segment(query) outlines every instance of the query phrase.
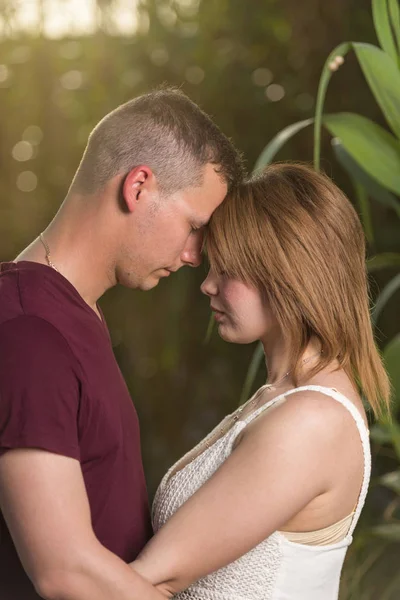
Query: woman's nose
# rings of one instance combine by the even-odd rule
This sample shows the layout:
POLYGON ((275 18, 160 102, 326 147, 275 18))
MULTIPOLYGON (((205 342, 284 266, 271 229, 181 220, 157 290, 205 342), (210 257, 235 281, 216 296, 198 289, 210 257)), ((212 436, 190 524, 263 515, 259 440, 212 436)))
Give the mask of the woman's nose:
POLYGON ((210 269, 206 278, 203 282, 200 287, 202 293, 208 296, 214 296, 218 293, 218 289, 217 282, 216 278, 212 272, 212 270, 210 269))

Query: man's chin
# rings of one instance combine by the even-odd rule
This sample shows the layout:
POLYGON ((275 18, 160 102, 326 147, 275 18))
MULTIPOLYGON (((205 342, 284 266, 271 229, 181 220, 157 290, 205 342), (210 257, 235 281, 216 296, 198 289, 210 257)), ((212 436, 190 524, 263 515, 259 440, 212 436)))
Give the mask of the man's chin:
POLYGON ((148 291, 152 289, 158 285, 160 278, 154 275, 154 276, 148 278, 144 281, 139 284, 138 289, 142 290, 143 291, 148 291))

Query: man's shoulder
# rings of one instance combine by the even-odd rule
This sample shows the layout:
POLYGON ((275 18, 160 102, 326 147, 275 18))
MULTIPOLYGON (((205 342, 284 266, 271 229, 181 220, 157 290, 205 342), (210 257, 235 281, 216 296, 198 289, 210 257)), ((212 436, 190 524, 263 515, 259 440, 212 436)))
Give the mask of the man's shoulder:
POLYGON ((32 365, 38 361, 45 362, 48 368, 61 360, 66 361, 72 366, 76 366, 76 358, 67 340, 60 330, 50 322, 38 315, 21 313, 0 321, 0 354, 5 362, 17 360, 21 363, 27 362, 32 365))
POLYGON ((43 264, 23 261, 17 263, 0 264, 0 346, 2 351, 13 348, 16 356, 26 355, 29 350, 31 356, 36 352, 44 356, 46 353, 52 363, 52 348, 55 358, 69 357, 78 372, 94 371, 94 364, 108 365, 113 356, 110 352, 110 342, 106 325, 102 323, 93 310, 89 307, 73 285, 61 274, 43 264), (26 346, 25 350, 18 348, 18 344, 26 346))
POLYGON ((49 329, 51 326, 67 339, 73 335, 76 329, 82 329, 88 318, 88 311, 83 300, 70 282, 61 275, 49 267, 40 263, 23 261, 11 263, 0 263, 0 324, 17 319, 13 326, 19 327, 49 329))
POLYGON ((40 316, 41 306, 46 306, 46 290, 49 288, 46 280, 46 270, 39 268, 44 266, 42 265, 24 262, 4 262, 0 264, 0 324, 28 314, 40 316))
POLYGON ((2 350, 8 349, 11 353, 14 349, 19 354, 24 352, 33 355, 37 353, 44 354, 47 348, 51 354, 52 349, 59 351, 63 349, 67 353, 71 352, 63 327, 59 325, 54 307, 58 305, 61 310, 66 307, 60 306, 60 298, 47 281, 48 277, 45 266, 32 264, 10 262, 0 264, 0 346, 2 350))
POLYGON ((24 313, 21 301, 18 271, 12 267, 14 263, 0 263, 0 325, 7 321, 24 314, 24 313))

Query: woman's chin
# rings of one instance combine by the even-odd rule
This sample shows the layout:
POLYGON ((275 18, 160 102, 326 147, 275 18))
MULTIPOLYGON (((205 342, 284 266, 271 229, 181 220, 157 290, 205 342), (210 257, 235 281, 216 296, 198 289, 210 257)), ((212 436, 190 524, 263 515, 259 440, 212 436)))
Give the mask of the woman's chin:
POLYGON ((221 323, 218 327, 218 334, 220 338, 227 342, 231 344, 252 344, 256 342, 261 338, 243 334, 236 331, 231 331, 233 330, 225 325, 226 324, 221 323))
POLYGON ((235 340, 232 338, 236 337, 232 335, 232 332, 230 332, 228 327, 224 326, 224 324, 219 324, 218 327, 218 333, 221 338, 226 342, 235 343, 235 340))
POLYGON ((255 340, 249 340, 244 336, 239 333, 234 331, 230 328, 224 324, 219 324, 218 329, 218 333, 221 338, 225 341, 229 343, 240 344, 246 344, 250 343, 255 340))

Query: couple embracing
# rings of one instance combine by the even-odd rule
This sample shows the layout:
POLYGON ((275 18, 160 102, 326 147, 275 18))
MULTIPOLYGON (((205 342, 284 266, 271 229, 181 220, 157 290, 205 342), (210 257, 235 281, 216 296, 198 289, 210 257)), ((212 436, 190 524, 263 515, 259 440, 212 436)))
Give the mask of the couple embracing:
POLYGON ((371 467, 367 406, 377 415, 389 405, 389 382, 374 342, 369 311, 363 230, 353 206, 329 178, 301 164, 274 164, 252 178, 245 177, 240 156, 208 116, 179 91, 165 88, 137 98, 109 113, 94 129, 65 200, 47 229, 12 261, 0 264, 0 599, 4 600, 160 600, 173 597, 182 600, 337 600, 341 569, 367 494, 371 467), (200 289, 208 298, 222 339, 239 344, 262 342, 269 379, 248 401, 224 420, 166 473, 157 491, 150 517, 141 457, 139 429, 136 412, 112 351, 109 334, 98 300, 106 290, 118 284, 147 291, 182 266, 199 266, 204 251, 211 267, 200 289))

